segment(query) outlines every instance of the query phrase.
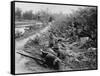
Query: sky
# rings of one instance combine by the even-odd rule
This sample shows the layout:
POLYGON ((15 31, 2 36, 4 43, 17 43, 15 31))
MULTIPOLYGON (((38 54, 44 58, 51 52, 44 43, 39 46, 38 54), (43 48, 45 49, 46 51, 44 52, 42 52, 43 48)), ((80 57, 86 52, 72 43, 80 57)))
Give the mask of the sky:
POLYGON ((23 12, 31 10, 34 12, 32 13, 35 13, 41 10, 47 11, 51 13, 61 13, 68 14, 73 12, 74 11, 78 10, 80 8, 86 8, 83 6, 78 6, 64 5, 57 5, 49 4, 45 4, 31 3, 26 3, 16 2, 15 5, 15 7, 20 8, 22 11, 23 12))

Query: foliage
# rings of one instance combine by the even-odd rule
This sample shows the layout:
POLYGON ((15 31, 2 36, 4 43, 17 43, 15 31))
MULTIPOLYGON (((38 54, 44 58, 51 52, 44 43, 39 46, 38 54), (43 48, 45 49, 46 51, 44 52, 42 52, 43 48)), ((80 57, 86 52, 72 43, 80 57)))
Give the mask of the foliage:
POLYGON ((16 31, 15 36, 15 38, 19 38, 23 36, 22 32, 16 31))
POLYGON ((30 11, 27 11, 23 13, 23 19, 25 19, 32 20, 32 16, 33 16, 31 9, 30 11))
POLYGON ((22 10, 20 8, 16 8, 15 13, 15 19, 20 20, 22 16, 22 10))
MULTIPOLYGON (((25 47, 34 47, 36 46, 34 45, 39 46, 35 48, 38 48, 43 49, 43 48, 47 49, 48 48, 52 49, 57 55, 58 53, 57 57, 58 57, 64 62, 65 66, 66 67, 70 67, 70 68, 75 70, 92 69, 96 69, 97 67, 97 10, 94 6, 93 8, 85 8, 81 10, 75 12, 71 15, 66 15, 62 14, 59 16, 52 16, 56 19, 55 20, 50 27, 50 29, 43 34, 42 34, 34 39, 29 40, 26 44, 25 47), (84 43, 81 38, 85 38, 84 37, 89 39, 85 39, 84 43), (52 46, 49 45, 53 44, 52 45, 52 46)), ((44 13, 43 12, 43 16, 44 14, 47 20, 48 17, 48 14, 44 13)), ((43 20, 44 22, 45 20, 45 19, 43 20)))
POLYGON ((50 14, 46 11, 43 11, 43 10, 36 12, 38 13, 33 13, 33 11, 31 10, 23 12, 22 11, 21 9, 16 7, 15 15, 15 19, 18 20, 37 20, 45 23, 52 22, 54 20, 54 16, 53 18, 52 14, 50 14))
POLYGON ((38 46, 40 42, 40 37, 39 39, 38 35, 34 38, 36 39, 29 39, 24 47, 27 48, 34 47, 35 45, 38 46))

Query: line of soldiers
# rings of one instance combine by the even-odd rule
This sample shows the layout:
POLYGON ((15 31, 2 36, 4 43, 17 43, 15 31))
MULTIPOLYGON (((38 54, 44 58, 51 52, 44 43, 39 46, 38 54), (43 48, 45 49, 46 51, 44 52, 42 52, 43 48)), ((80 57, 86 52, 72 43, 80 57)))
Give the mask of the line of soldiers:
POLYGON ((49 37, 50 35, 49 39, 50 37, 49 41, 49 45, 46 47, 48 48, 44 47, 44 49, 41 49, 41 53, 42 51, 41 56, 45 61, 44 62, 44 66, 45 64, 52 68, 57 69, 57 70, 62 68, 62 64, 64 64, 63 61, 63 60, 65 57, 65 52, 62 50, 60 50, 60 44, 62 40, 63 39, 58 39, 54 37, 53 33, 50 33, 49 37))

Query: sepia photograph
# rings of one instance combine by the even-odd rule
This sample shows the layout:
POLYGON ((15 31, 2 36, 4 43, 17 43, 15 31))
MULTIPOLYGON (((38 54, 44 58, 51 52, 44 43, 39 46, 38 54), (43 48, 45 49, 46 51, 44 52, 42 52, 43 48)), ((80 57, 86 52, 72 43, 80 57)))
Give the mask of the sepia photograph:
POLYGON ((97 70, 97 53, 98 49, 97 44, 97 6, 78 5, 64 4, 43 3, 33 2, 20 2, 15 1, 14 14, 14 32, 15 48, 14 52, 15 58, 14 56, 15 64, 11 67, 15 67, 15 74, 37 73, 56 72, 62 72, 73 71, 92 70, 97 70))

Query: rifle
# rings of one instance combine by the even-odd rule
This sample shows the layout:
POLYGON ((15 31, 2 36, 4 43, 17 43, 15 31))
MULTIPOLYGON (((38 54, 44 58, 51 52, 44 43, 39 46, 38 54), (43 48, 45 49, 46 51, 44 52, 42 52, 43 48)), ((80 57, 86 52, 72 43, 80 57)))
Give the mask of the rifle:
POLYGON ((23 52, 15 52, 23 56, 36 60, 43 62, 44 62, 44 60, 40 58, 36 58, 36 57, 30 55, 30 54, 23 52))

